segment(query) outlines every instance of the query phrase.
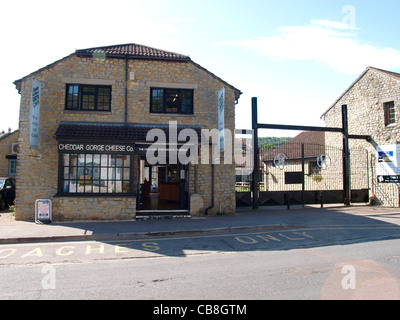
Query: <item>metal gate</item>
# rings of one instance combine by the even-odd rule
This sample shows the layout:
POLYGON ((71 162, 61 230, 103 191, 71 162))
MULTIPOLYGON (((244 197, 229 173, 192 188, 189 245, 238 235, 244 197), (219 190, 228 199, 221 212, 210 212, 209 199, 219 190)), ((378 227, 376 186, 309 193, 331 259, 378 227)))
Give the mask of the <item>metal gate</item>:
MULTIPOLYGON (((258 168, 258 206, 324 204, 344 203, 343 179, 343 149, 336 146, 325 146, 325 133, 305 132, 281 146, 275 145, 261 146, 259 153, 260 159, 258 168), (313 138, 324 143, 301 143, 296 141, 303 139, 309 140, 313 138)), ((351 203, 369 202, 369 174, 368 170, 369 156, 367 151, 363 149, 352 149, 350 152, 352 156, 350 164, 351 203)), ((237 168, 236 185, 236 203, 238 207, 247 207, 252 205, 252 175, 241 175, 241 168, 237 168)))
MULTIPOLYGON (((349 206, 351 202, 368 202, 369 197, 368 172, 368 154, 364 151, 365 159, 362 150, 360 156, 354 155, 350 156, 349 139, 372 141, 371 137, 366 135, 349 135, 347 105, 342 105, 342 127, 324 127, 264 124, 258 123, 258 111, 257 100, 255 96, 252 100, 252 138, 254 143, 251 149, 253 173, 249 175, 251 182, 241 181, 242 185, 237 186, 237 193, 250 193, 250 202, 255 210, 261 205, 278 205, 287 204, 289 208, 292 203, 304 204, 327 203, 343 203, 349 206), (307 131, 325 135, 321 144, 306 143, 295 143, 296 139, 291 140, 283 146, 277 148, 273 145, 270 151, 263 155, 259 148, 258 141, 258 129, 269 129, 288 130, 307 131), (342 148, 335 142, 332 148, 326 146, 325 133, 334 134, 339 133, 341 137, 338 141, 342 140, 342 148), (358 170, 353 170, 353 178, 351 172, 351 168, 354 161, 364 161, 364 164, 358 165, 353 168, 361 168, 361 175, 358 179, 358 170), (352 190, 351 183, 353 179, 358 188, 352 190)), ((240 195, 237 202, 237 206, 248 205, 248 196, 240 195)), ((238 169, 248 173, 247 162, 245 166, 238 169)), ((246 134, 248 130, 237 130, 237 133, 246 134)))

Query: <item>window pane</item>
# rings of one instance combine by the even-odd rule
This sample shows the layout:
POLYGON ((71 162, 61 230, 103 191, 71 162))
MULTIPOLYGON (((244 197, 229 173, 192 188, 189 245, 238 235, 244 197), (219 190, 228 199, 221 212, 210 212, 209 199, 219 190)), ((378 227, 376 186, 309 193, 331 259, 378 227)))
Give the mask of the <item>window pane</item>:
POLYGON ((108 155, 101 155, 101 166, 104 167, 108 166, 108 155))
POLYGON ((125 168, 124 171, 123 180, 130 180, 130 168, 125 168))
POLYGON ((93 166, 98 167, 100 166, 100 155, 94 155, 93 158, 93 166))
POLYGON ((66 108, 69 109, 78 109, 78 103, 79 89, 79 85, 68 85, 67 88, 67 103, 66 108))
POLYGON ((123 184, 123 193, 129 193, 130 191, 130 183, 126 181, 124 181, 123 184))
POLYGON ((64 179, 70 179, 69 168, 70 167, 64 167, 64 179))
POLYGON ((86 157, 86 164, 87 166, 91 166, 93 162, 93 155, 91 154, 87 154, 86 157))
POLYGON ((165 112, 170 113, 177 113, 179 109, 180 103, 179 90, 171 89, 167 89, 165 93, 165 112))
POLYGON ((122 157, 118 157, 116 160, 116 166, 119 167, 123 167, 123 158, 122 157))
POLYGON ((83 167, 85 164, 85 156, 84 154, 80 154, 78 157, 78 166, 83 167))
POLYGON ((109 181, 108 184, 108 193, 115 193, 115 183, 111 181, 109 181))
POLYGON ((151 112, 163 112, 163 100, 164 90, 162 89, 152 89, 151 92, 151 112))
POLYGON ((72 193, 76 193, 77 191, 77 186, 76 181, 70 181, 69 188, 69 192, 72 193))
POLYGON ((124 156, 124 167, 128 167, 129 169, 130 165, 130 156, 124 156))
POLYGON ((115 178, 115 170, 117 169, 113 168, 110 167, 108 170, 108 179, 110 180, 114 180, 115 178))
POLYGON ((102 180, 100 184, 100 193, 108 193, 107 184, 107 180, 102 180))
POLYGON ((187 114, 193 113, 193 91, 191 90, 182 90, 181 107, 181 112, 184 113, 189 113, 187 114))
POLYGON ((117 181, 115 185, 116 187, 115 192, 118 193, 122 193, 122 183, 121 181, 117 181))
POLYGON ((68 154, 64 154, 63 157, 63 164, 64 166, 68 166, 69 164, 70 159, 70 155, 68 154))
POLYGON ((105 179, 103 180, 107 179, 108 171, 108 169, 107 168, 103 168, 102 166, 101 171, 101 179, 105 179))

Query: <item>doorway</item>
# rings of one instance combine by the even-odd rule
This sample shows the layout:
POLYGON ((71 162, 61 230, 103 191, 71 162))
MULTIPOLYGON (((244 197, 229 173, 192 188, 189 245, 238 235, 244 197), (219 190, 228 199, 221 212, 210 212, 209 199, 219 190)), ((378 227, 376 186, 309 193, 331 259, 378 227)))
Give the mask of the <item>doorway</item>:
POLYGON ((143 213, 152 214, 163 213, 168 214, 173 213, 188 214, 189 182, 189 166, 185 166, 180 164, 151 165, 143 158, 139 160, 138 180, 139 184, 138 189, 138 206, 137 210, 143 213))

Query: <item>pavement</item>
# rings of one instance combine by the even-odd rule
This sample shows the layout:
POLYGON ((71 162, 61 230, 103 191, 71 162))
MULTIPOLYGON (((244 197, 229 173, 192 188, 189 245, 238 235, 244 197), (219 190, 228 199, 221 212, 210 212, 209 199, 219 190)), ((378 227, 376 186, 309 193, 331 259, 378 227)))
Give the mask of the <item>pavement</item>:
POLYGON ((387 208, 376 206, 357 205, 349 207, 341 206, 328 206, 321 208, 316 206, 294 207, 289 210, 285 207, 271 207, 254 210, 238 208, 236 215, 198 217, 177 219, 154 219, 131 221, 113 221, 53 222, 49 224, 38 224, 34 222, 14 221, 7 219, 0 219, 0 244, 31 243, 57 241, 76 241, 125 239, 166 236, 175 236, 193 234, 239 232, 261 230, 281 229, 315 227, 382 226, 400 226, 400 208, 387 208))

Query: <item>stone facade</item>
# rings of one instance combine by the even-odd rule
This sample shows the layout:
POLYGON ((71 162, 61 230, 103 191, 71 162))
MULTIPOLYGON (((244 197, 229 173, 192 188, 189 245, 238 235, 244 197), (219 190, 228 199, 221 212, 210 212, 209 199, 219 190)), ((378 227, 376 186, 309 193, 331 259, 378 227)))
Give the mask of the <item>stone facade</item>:
MULTIPOLYGON (((133 53, 120 57, 109 55, 104 59, 73 54, 54 63, 15 82, 21 94, 18 176, 17 175, 16 220, 33 220, 35 199, 51 199, 53 203, 53 220, 84 220, 88 219, 113 220, 134 219, 136 215, 137 199, 136 195, 120 197, 83 196, 75 197, 56 196, 58 188, 59 168, 58 142, 55 136, 57 129, 62 122, 119 123, 140 124, 164 125, 175 120, 178 125, 199 126, 204 129, 218 128, 217 91, 225 86, 225 127, 234 133, 235 121, 235 104, 241 92, 189 59, 176 61, 162 57, 163 51, 156 51, 161 55, 149 59, 137 56, 133 53), (111 112, 91 111, 74 111, 66 110, 66 84, 101 85, 112 86, 111 112), (150 113, 150 91, 152 87, 188 89, 194 90, 194 114, 158 114, 150 113), (41 95, 39 150, 31 149, 29 143, 29 116, 33 77, 43 84, 41 95), (125 114, 125 98, 127 96, 127 113, 125 114)), ((189 191, 196 214, 202 214, 211 204, 211 165, 189 165, 189 191)), ((215 212, 221 207, 227 213, 235 213, 235 170, 234 165, 216 165, 214 190, 215 212)), ((138 178, 137 169, 139 165, 135 156, 134 164, 131 169, 134 173, 135 193, 138 178)))
MULTIPOLYGON (((364 170, 366 173, 363 178, 369 180, 368 182, 371 192, 371 197, 375 196, 378 203, 386 206, 397 207, 400 205, 399 200, 399 183, 379 183, 377 177, 377 146, 394 145, 399 144, 400 138, 400 74, 369 67, 364 72, 328 110, 324 113, 322 117, 325 122, 327 127, 342 127, 342 121, 341 109, 342 105, 348 105, 349 134, 356 135, 368 135, 372 137, 372 143, 361 140, 350 140, 350 150, 358 150, 359 157, 367 157, 367 163, 361 159, 357 159, 356 155, 351 154, 351 171, 364 170), (384 104, 388 102, 394 102, 395 110, 395 123, 387 125, 385 122, 384 104), (357 168, 361 165, 364 168, 357 168)), ((326 145, 333 145, 342 146, 342 134, 326 133, 326 145)), ((355 187, 360 184, 365 185, 365 182, 360 182, 359 179, 352 179, 351 184, 355 187)), ((338 167, 338 172, 342 169, 338 167)))

